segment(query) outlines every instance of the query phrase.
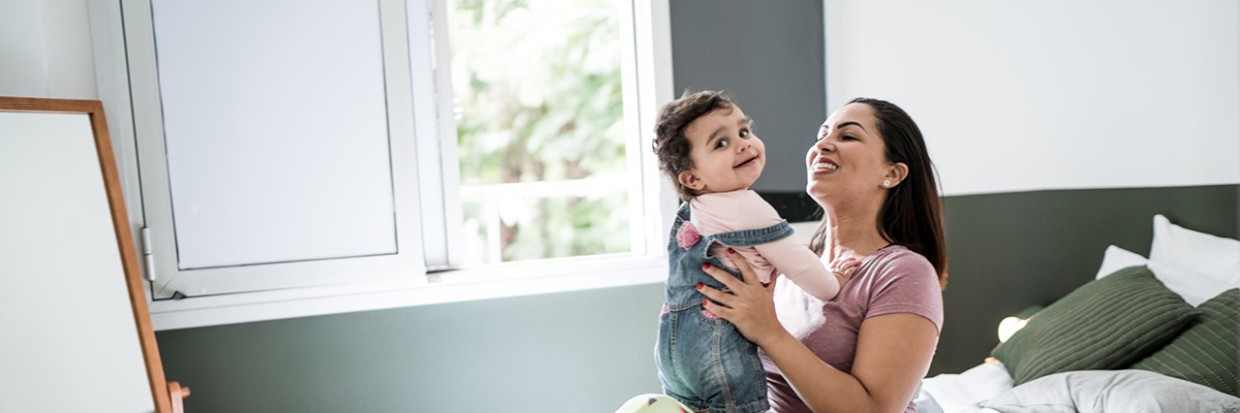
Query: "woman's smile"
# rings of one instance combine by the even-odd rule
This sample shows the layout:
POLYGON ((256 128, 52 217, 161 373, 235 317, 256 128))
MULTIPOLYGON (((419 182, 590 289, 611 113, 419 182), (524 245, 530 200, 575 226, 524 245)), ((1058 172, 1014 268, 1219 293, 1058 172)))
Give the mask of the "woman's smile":
POLYGON ((816 157, 811 165, 811 170, 814 175, 827 174, 833 173, 838 170, 839 165, 823 157, 816 157))

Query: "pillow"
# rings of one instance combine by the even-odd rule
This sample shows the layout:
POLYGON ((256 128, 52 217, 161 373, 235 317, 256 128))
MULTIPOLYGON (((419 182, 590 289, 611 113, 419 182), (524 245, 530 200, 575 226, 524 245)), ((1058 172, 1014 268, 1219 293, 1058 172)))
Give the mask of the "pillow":
POLYGON ((1090 281, 1042 310, 1010 338, 995 349, 993 355, 1007 367, 1016 385, 1050 374, 1073 370, 1108 369, 1124 368, 1160 348, 1178 334, 1199 313, 1178 295, 1162 285, 1146 267, 1128 267, 1100 279, 1090 281))
POLYGON ((1005 413, 1028 412, 1082 412, 1240 412, 1240 399, 1197 384, 1143 370, 1116 370, 1112 371, 1075 371, 1050 375, 1013 388, 999 396, 984 402, 981 406, 1005 413))
POLYGON ((1195 306, 1231 288, 1240 288, 1240 240, 1225 238, 1190 230, 1173 224, 1164 216, 1157 214, 1154 218, 1154 233, 1148 265, 1158 279, 1183 297, 1188 303, 1195 306))
POLYGON ((1098 279, 1115 272, 1120 269, 1132 266, 1142 266, 1146 265, 1148 260, 1145 257, 1138 254, 1114 245, 1109 245, 1105 251, 1103 260, 1099 270, 1095 278, 1098 279))
POLYGON ((1240 396, 1240 339, 1240 289, 1231 289, 1209 300, 1197 307, 1201 314, 1188 328, 1164 347, 1148 357, 1134 364, 1131 368, 1149 370, 1210 387, 1224 393, 1240 396))

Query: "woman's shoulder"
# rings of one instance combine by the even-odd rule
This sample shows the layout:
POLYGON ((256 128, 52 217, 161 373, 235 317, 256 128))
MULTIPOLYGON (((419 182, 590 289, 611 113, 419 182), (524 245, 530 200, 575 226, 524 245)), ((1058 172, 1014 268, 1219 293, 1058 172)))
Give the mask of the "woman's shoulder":
POLYGON ((932 267, 931 263, 925 256, 902 245, 892 244, 875 251, 870 257, 874 259, 877 263, 881 263, 885 265, 911 265, 932 267))
POLYGON ((937 279, 937 274, 933 266, 927 258, 921 254, 911 250, 904 246, 894 244, 880 249, 868 257, 869 265, 873 267, 873 275, 877 278, 913 278, 928 277, 937 279))
POLYGON ((873 261, 867 275, 871 276, 867 316, 874 316, 895 313, 911 313, 923 316, 929 320, 939 329, 942 324, 942 292, 937 279, 937 272, 926 257, 903 246, 888 246, 869 256, 873 261))

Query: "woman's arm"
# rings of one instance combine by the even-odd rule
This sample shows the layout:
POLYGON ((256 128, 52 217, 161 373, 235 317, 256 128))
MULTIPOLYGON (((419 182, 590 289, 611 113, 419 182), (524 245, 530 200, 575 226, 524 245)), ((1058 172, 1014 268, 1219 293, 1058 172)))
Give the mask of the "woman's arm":
POLYGON ((872 317, 862 322, 851 374, 843 372, 824 362, 791 335, 784 335, 778 341, 762 347, 803 401, 815 412, 902 412, 906 409, 921 378, 925 375, 937 341, 937 331, 932 322, 918 315, 899 313, 872 317))
POLYGON ((900 412, 906 408, 919 381, 926 372, 936 344, 938 333, 933 323, 919 315, 899 313, 872 317, 862 322, 851 374, 840 371, 822 360, 781 326, 776 317, 769 286, 765 288, 758 283, 751 268, 742 259, 733 259, 743 277, 742 281, 717 268, 707 268, 706 272, 731 290, 731 295, 704 285, 700 291, 716 303, 704 302, 706 309, 733 323, 741 333, 761 347, 778 367, 804 402, 815 412, 900 412))

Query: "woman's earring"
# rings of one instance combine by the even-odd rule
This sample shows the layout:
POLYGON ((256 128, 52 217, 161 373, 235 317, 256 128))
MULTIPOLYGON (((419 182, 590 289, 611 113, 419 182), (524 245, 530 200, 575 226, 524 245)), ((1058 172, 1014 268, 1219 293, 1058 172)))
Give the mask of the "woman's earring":
POLYGON ((889 188, 891 185, 891 181, 889 180, 884 180, 882 185, 884 186, 882 187, 889 188))

